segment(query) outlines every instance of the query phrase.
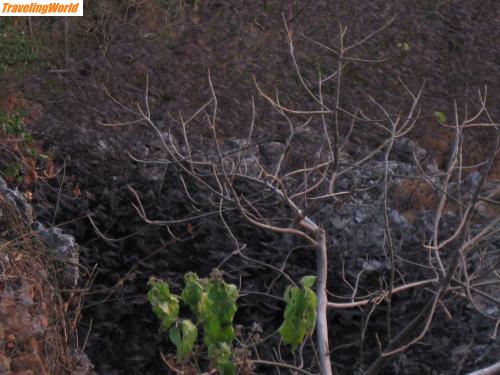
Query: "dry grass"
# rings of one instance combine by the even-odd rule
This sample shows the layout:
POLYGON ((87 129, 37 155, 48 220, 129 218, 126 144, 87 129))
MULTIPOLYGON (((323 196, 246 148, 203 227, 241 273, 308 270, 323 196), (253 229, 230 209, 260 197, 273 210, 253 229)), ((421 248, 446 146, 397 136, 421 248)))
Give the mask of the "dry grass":
POLYGON ((30 228, 27 222, 10 202, 0 195, 0 229, 2 233, 0 246, 0 374, 52 374, 56 375, 73 373, 74 366, 69 347, 74 338, 76 319, 68 313, 69 302, 64 300, 55 277, 58 271, 56 262, 49 254, 47 248, 30 228))

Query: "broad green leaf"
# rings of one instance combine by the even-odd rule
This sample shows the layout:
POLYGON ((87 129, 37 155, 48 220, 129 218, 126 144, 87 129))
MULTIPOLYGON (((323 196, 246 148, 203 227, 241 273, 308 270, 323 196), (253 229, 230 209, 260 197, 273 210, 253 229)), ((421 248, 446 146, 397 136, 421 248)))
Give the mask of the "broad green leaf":
POLYGON ((315 293, 311 290, 305 289, 305 295, 306 305, 304 317, 306 333, 309 337, 313 334, 316 322, 317 314, 317 297, 315 293))
POLYGON ((200 300, 201 296, 203 292, 203 287, 199 281, 198 276, 194 273, 190 272, 185 275, 185 287, 182 293, 182 298, 185 303, 190 306, 198 304, 200 300))
POLYGON ((177 348, 178 350, 177 355, 179 361, 183 361, 191 352, 192 354, 193 347, 198 335, 198 330, 191 320, 183 320, 181 324, 182 332, 182 339, 179 346, 177 348))
POLYGON ((447 120, 447 118, 445 114, 444 113, 440 111, 436 111, 435 113, 434 111, 434 115, 440 124, 445 124, 447 120))
POLYGON ((197 274, 189 272, 185 276, 185 287, 183 291, 181 296, 183 301, 190 307, 192 312, 196 315, 197 319, 200 321, 204 319, 204 310, 206 310, 206 306, 204 306, 206 301, 202 301, 203 295, 204 294, 203 287, 198 278, 197 274))
POLYGON ((154 313, 161 321, 161 329, 168 330, 178 317, 179 309, 179 302, 178 297, 170 292, 168 284, 163 281, 150 280, 149 285, 150 285, 150 289, 148 293, 147 298, 152 307, 154 313))
POLYGON ((232 342, 235 337, 235 332, 233 326, 233 321, 237 308, 236 302, 239 294, 239 290, 235 285, 226 283, 220 278, 211 278, 206 285, 206 319, 203 326, 204 332, 204 340, 207 346, 210 358, 216 364, 220 374, 228 375, 232 375, 236 374, 236 369, 232 362, 232 342))
POLYGON ((208 296, 208 295, 205 291, 202 295, 198 305, 198 312, 197 317, 199 322, 203 322, 206 321, 210 302, 208 296))
POLYGON ((317 313, 316 311, 317 303, 317 299, 316 295, 311 288, 313 286, 316 279, 314 276, 306 276, 301 279, 302 288, 294 287, 288 287, 285 292, 284 297, 286 304, 284 315, 284 321, 278 330, 285 344, 291 345, 293 351, 303 342, 306 336, 312 335, 315 326, 317 313))
POLYGON ((214 281, 208 284, 208 297, 210 300, 210 310, 222 320, 232 321, 232 319, 237 309, 236 301, 238 297, 238 290, 236 286, 229 284, 227 284, 223 281, 214 280, 214 281))
POLYGON ((224 282, 224 284, 227 289, 227 294, 231 301, 236 302, 239 296, 239 291, 237 287, 233 284, 225 284, 224 282))
POLYGON ((235 336, 235 333, 231 323, 220 319, 219 317, 209 314, 208 318, 204 325, 204 331, 205 335, 210 341, 218 343, 219 342, 227 342, 231 343, 235 336))
POLYGON ((169 331, 169 337, 172 343, 176 346, 177 350, 177 358, 179 362, 181 362, 186 359, 189 354, 192 353, 193 347, 198 335, 198 331, 197 327, 193 324, 191 320, 183 320, 180 325, 180 330, 178 325, 172 326, 169 331), (182 330, 182 336, 180 335, 182 330))

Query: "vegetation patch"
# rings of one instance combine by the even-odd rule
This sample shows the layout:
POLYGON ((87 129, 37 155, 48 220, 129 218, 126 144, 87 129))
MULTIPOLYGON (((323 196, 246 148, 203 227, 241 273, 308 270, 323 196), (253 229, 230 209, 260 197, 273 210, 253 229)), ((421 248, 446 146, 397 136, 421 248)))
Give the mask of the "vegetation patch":
POLYGON ((17 77, 21 76, 35 67, 40 63, 40 47, 35 39, 27 34, 24 30, 20 30, 15 26, 14 22, 8 21, 3 21, 0 24, 0 77, 9 76, 13 75, 17 77))
MULTIPOLYGON (((233 346, 236 334, 233 324, 233 320, 238 307, 237 302, 239 295, 239 291, 236 285, 226 283, 219 271, 214 270, 209 278, 200 279, 196 273, 189 272, 185 276, 185 287, 180 296, 173 294, 170 290, 169 284, 164 281, 151 279, 148 300, 152 306, 154 314, 161 320, 161 330, 169 332, 169 340, 175 345, 177 352, 176 360, 171 363, 165 360, 169 367, 179 366, 183 372, 186 368, 200 372, 200 366, 197 360, 202 354, 201 346, 195 347, 199 334, 199 327, 203 334, 203 344, 207 349, 211 367, 216 368, 221 375, 235 375, 239 373, 247 373, 241 368, 249 365, 248 361, 236 355, 233 346), (189 307, 194 317, 194 322, 190 319, 183 319, 179 318, 180 301, 189 307)), ((317 279, 313 276, 306 276, 301 279, 302 288, 290 286, 286 289, 285 296, 286 308, 284 314, 284 322, 278 330, 284 343, 291 345, 293 351, 309 337, 313 334, 316 322, 317 297, 311 289, 317 279)))
POLYGON ((11 183, 25 183, 29 185, 39 177, 38 171, 49 157, 41 153, 39 148, 33 140, 32 134, 26 127, 24 123, 24 118, 19 111, 13 110, 4 112, 0 111, 0 143, 2 146, 2 158, 0 159, 1 173, 6 180, 11 183))

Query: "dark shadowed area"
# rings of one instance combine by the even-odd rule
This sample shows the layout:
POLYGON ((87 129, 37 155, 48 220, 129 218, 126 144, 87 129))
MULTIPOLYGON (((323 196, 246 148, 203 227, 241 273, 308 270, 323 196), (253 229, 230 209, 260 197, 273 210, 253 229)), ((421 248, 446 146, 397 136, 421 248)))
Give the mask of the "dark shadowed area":
MULTIPOLYGON (((146 300, 147 280, 153 276, 167 280, 178 293, 186 272, 193 271, 204 277, 221 264, 226 279, 242 288, 236 320, 240 342, 249 345, 256 337, 268 337, 281 325, 284 303, 280 299, 289 281, 264 265, 282 266, 295 281, 316 271, 315 251, 299 238, 258 229, 234 213, 225 216, 236 237, 247 246, 243 256, 228 257, 234 246, 225 226, 212 215, 168 227, 147 225, 131 204, 136 201, 129 187, 138 191, 150 219, 171 219, 191 216, 195 202, 207 201, 206 193, 194 179, 184 181, 191 195, 188 200, 176 167, 142 164, 130 158, 145 159, 163 156, 161 142, 145 123, 109 127, 102 124, 133 121, 137 103, 143 105, 147 86, 151 117, 161 131, 182 140, 181 123, 211 98, 208 71, 218 98, 218 142, 226 150, 247 137, 252 119, 252 99, 256 105, 254 138, 262 158, 272 159, 287 139, 288 123, 259 93, 255 83, 270 96, 277 95, 282 106, 299 110, 317 109, 317 104, 302 86, 291 57, 285 23, 293 37, 295 57, 308 86, 316 91, 317 79, 335 73, 337 56, 331 49, 339 47, 339 23, 347 29, 344 43, 349 46, 384 27, 357 50, 342 72, 343 85, 339 100, 344 104, 339 117, 340 136, 348 139, 340 162, 348 163, 380 145, 386 133, 369 121, 350 131, 351 115, 361 109, 380 115, 370 96, 394 114, 411 103, 401 82, 415 92, 425 83, 418 120, 411 134, 397 141, 391 153, 390 221, 399 245, 401 267, 408 272, 403 278, 407 283, 433 276, 431 270, 411 264, 426 261, 427 253, 421 246, 432 234, 432 214, 439 200, 428 183, 396 177, 418 172, 413 155, 421 155, 422 165, 445 171, 454 140, 454 129, 439 125, 436 112, 453 122, 455 100, 461 117, 479 107, 478 91, 486 88, 489 116, 498 123, 500 116, 500 2, 493 0, 254 1, 86 0, 84 17, 68 19, 68 44, 64 38, 65 21, 59 18, 0 21, 5 33, 21 32, 35 42, 28 69, 17 72, 8 64, 1 70, 2 109, 12 102, 24 111, 26 126, 53 163, 53 174, 44 179, 14 184, 33 194, 32 203, 39 221, 56 224, 73 235, 80 246, 81 287, 91 284, 82 306, 78 341, 101 375, 170 373, 158 353, 171 353, 173 349, 146 300)), ((362 296, 382 285, 390 270, 383 247, 385 236, 380 197, 384 157, 381 153, 363 167, 338 180, 338 191, 350 190, 356 180, 356 192, 322 204, 312 215, 328 232, 328 290, 335 296, 352 294, 352 286, 360 284, 362 296)), ((472 309, 468 300, 455 298, 446 308, 438 307, 430 331, 424 339, 390 361, 382 374, 464 374, 498 361, 500 342, 491 336, 496 325, 472 309)), ((336 374, 362 374, 378 356, 385 340, 386 306, 372 303, 357 309, 328 310, 330 349, 336 374)), ((473 187, 477 172, 494 145, 495 128, 464 129, 463 164, 475 166, 463 173, 473 187)), ((297 169, 313 161, 323 140, 320 118, 313 118, 306 130, 295 137, 288 167, 297 169)), ((403 330, 432 293, 424 288, 395 295, 392 301, 393 331, 403 330)), ((300 361, 273 336, 251 351, 250 358, 275 359, 277 349, 285 362, 298 366, 300 361)), ((187 125, 194 152, 203 153, 212 134, 203 114, 187 125)), ((285 217, 288 209, 264 196, 263 203, 267 216, 285 217)), ((309 373, 318 373, 313 346, 308 341, 302 352, 309 373)), ((456 206, 443 221, 443 233, 451 234, 460 221, 456 206)), ((334 79, 323 87, 326 105, 334 107, 337 84, 334 79)), ((494 191, 500 178, 500 158, 496 155, 488 186, 494 191)), ((289 370, 257 365, 254 374, 294 373, 289 370)), ((497 235, 488 244, 498 249, 500 239, 497 235)), ((471 233, 485 227, 479 219, 471 233)), ((297 122, 306 122, 307 116, 296 115, 297 122)), ((492 271, 499 272, 497 259, 492 271)))

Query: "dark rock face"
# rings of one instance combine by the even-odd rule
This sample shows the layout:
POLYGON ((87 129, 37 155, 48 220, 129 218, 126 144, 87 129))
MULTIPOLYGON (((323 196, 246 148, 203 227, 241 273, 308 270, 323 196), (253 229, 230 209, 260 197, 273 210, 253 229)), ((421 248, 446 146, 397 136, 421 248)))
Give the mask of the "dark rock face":
MULTIPOLYGON (((211 96, 207 87, 207 66, 210 70, 219 100, 218 123, 225 152, 245 144, 251 112, 250 99, 256 95, 251 74, 271 92, 280 91, 284 104, 293 108, 317 108, 298 84, 283 35, 282 9, 291 20, 295 35, 302 33, 323 43, 337 43, 335 24, 339 20, 349 27, 347 43, 356 42, 397 14, 391 29, 370 41, 357 57, 391 60, 366 67, 353 63, 346 70, 342 99, 351 111, 367 103, 366 92, 398 112, 402 100, 398 76, 412 89, 427 79, 424 121, 416 128, 414 138, 397 139, 390 159, 391 189, 403 182, 396 176, 415 174, 414 157, 431 173, 444 166, 437 157, 448 150, 448 140, 433 146, 440 136, 431 115, 436 110, 452 113, 452 100, 465 101, 485 84, 496 85, 498 53, 497 1, 363 1, 340 2, 308 0, 301 2, 228 2, 207 2, 193 21, 188 15, 180 21, 173 39, 157 36, 159 27, 146 36, 140 16, 123 25, 128 6, 112 25, 116 34, 104 53, 97 43, 75 57, 76 73, 58 75, 42 74, 24 90, 44 104, 44 116, 30 127, 53 151, 61 166, 66 159, 68 176, 81 185, 82 197, 74 198, 66 185, 57 222, 73 221, 68 225, 80 245, 80 262, 90 270, 96 267, 97 273, 83 312, 82 341, 90 330, 86 349, 101 374, 156 374, 166 371, 157 352, 171 350, 145 299, 147 277, 163 277, 179 288, 184 272, 195 271, 204 277, 234 249, 219 223, 210 217, 193 223, 192 235, 183 224, 167 228, 146 226, 131 206, 134 200, 126 184, 138 190, 150 216, 159 219, 184 217, 193 211, 172 166, 141 166, 129 159, 128 154, 140 159, 164 159, 161 142, 143 126, 104 128, 98 122, 130 120, 131 115, 105 95, 102 87, 131 107, 144 99, 144 76, 150 77, 150 103, 164 140, 172 140, 182 150, 183 142, 175 115, 180 110, 189 116, 211 96), (105 241, 81 218, 91 214, 99 229, 113 240, 105 241), (407 43, 410 51, 401 50, 402 43, 407 43)), ((385 166, 379 158, 337 181, 337 191, 356 190, 353 194, 320 208, 314 216, 329 232, 330 289, 341 294, 352 293, 342 277, 353 283, 361 271, 360 281, 376 290, 381 277, 389 271, 384 247, 384 219, 381 198, 381 176, 385 166)), ((489 328, 459 305, 453 312, 458 322, 448 323, 443 313, 426 347, 417 347, 387 370, 387 374, 408 373, 454 373, 455 358, 447 356, 449 346, 468 344, 472 336, 489 328), (449 343, 438 339, 454 332, 449 343)), ((244 254, 269 264, 281 266, 287 258, 287 270, 293 278, 314 272, 314 253, 289 236, 281 237, 258 231, 233 216, 227 216, 236 233, 247 246, 244 254)), ((347 374, 367 363, 376 354, 377 342, 372 336, 364 346, 365 358, 359 340, 359 332, 367 311, 338 311, 330 315, 337 371, 347 374)), ((432 213, 423 208, 415 211, 412 196, 403 208, 390 200, 388 214, 400 263, 422 260, 420 245, 433 228, 432 213)), ((251 175, 258 175, 257 160, 272 168, 285 144, 288 124, 262 100, 256 99, 257 108, 255 132, 261 145, 251 147, 245 160, 251 175)), ((236 258, 225 264, 233 282, 242 282, 245 289, 282 295, 286 283, 251 262, 236 258)), ((241 303, 238 319, 245 328, 259 322, 268 334, 277 326, 282 313, 280 304, 249 294, 241 303)), ((309 83, 317 80, 318 70, 334 70, 330 55, 298 38, 296 46, 298 60, 309 83)), ((378 145, 382 135, 370 126, 353 133, 343 162, 350 163, 378 145)), ((297 163, 315 154, 311 147, 321 139, 320 124, 314 122, 297 135, 297 163)), ((494 357, 499 345, 481 337, 471 350, 464 368, 472 369, 494 357)), ((196 155, 204 153, 203 144, 213 137, 204 120, 194 119, 189 125, 190 135, 200 146, 192 150, 196 155)), ((422 296, 410 294, 394 301, 402 316, 415 310, 424 300, 422 296)), ((43 223, 51 222, 57 195, 49 190, 46 194, 53 207, 38 204, 37 213, 43 223)), ((487 132, 464 147, 481 150, 489 136, 487 132)), ((185 182, 194 200, 206 199, 192 181, 185 182)), ((384 332, 382 311, 369 328, 373 332, 384 332)), ((445 215, 442 226, 452 230, 458 219, 454 215, 445 215)), ((500 91, 489 89, 489 102, 498 103, 500 91)), ((350 118, 340 118, 343 130, 349 129, 350 118)), ((277 342, 270 342, 264 351, 271 353, 277 342)), ((98 30, 87 32, 99 42, 98 30)), ((498 118, 500 108, 492 108, 492 116, 498 118)), ((477 178, 470 176, 470 187, 477 185, 477 178)), ((51 243, 54 234, 44 234, 51 243)), ((408 323, 401 317, 398 327, 408 323)), ((73 258, 72 251, 61 251, 73 258)))

